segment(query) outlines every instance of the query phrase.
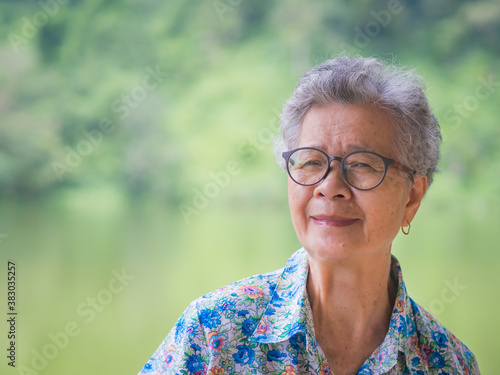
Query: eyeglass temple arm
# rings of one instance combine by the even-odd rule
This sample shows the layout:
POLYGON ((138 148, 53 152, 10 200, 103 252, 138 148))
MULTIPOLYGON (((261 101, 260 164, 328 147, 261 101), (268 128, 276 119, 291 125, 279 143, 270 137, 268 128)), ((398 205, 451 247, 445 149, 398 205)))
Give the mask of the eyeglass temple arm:
POLYGON ((403 171, 411 174, 415 174, 415 171, 406 166, 395 161, 391 164, 393 165, 399 169, 403 171))

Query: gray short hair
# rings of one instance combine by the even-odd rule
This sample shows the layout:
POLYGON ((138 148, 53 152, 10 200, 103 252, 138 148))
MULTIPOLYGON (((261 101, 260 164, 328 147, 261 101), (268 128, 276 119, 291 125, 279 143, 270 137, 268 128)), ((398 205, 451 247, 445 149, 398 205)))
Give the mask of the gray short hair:
POLYGON ((400 162, 415 170, 417 176, 427 176, 428 187, 432 182, 439 158, 439 148, 441 141, 441 134, 438 121, 432 112, 425 94, 425 84, 413 69, 404 68, 372 58, 342 56, 327 61, 307 71, 299 81, 297 87, 284 106, 280 117, 281 125, 281 133, 275 140, 274 154, 278 163, 285 168, 282 152, 298 147, 301 124, 306 113, 312 105, 373 103, 378 105, 393 116, 395 131, 395 152, 400 162))

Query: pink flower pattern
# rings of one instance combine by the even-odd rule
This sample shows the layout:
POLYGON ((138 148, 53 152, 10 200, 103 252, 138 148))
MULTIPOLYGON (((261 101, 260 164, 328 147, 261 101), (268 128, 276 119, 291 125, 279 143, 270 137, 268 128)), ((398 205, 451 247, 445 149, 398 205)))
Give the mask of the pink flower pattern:
MULTIPOLYGON (((315 339, 311 309, 307 295, 306 285, 309 269, 308 256, 303 248, 291 256, 284 269, 244 279, 201 297, 190 304, 157 350, 143 368, 139 374, 172 374, 223 375, 247 373, 281 375, 312 374, 331 375, 332 371, 326 357, 315 339)), ((451 374, 476 375, 480 374, 475 356, 465 345, 426 311, 412 300, 407 294, 399 262, 393 256, 391 274, 398 285, 398 292, 388 332, 383 342, 372 354, 358 371, 358 375, 385 374, 451 374)))

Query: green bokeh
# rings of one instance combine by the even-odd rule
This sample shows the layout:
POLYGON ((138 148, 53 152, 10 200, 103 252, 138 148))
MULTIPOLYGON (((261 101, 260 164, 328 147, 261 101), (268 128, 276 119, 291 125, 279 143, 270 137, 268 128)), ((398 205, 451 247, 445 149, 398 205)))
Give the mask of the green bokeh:
MULTIPOLYGON (((398 236, 392 249, 402 264, 408 290, 415 300, 431 311, 476 354, 483 374, 496 374, 496 337, 500 332, 497 312, 500 206, 500 193, 499 61, 500 10, 496 1, 402 1, 396 12, 388 13, 388 2, 260 1, 70 1, 62 5, 54 0, 40 3, 34 1, 0 2, 0 261, 5 272, 8 260, 16 261, 18 272, 18 327, 17 364, 32 367, 32 361, 68 323, 76 325, 78 333, 37 373, 54 375, 65 374, 137 373, 160 343, 184 308, 196 297, 238 279, 282 267, 291 253, 300 247, 291 225, 286 198, 286 177, 273 160, 270 134, 276 130, 279 111, 305 69, 347 49, 354 53, 379 56, 416 69, 428 84, 428 97, 440 121, 444 139, 439 173, 429 191, 407 237, 398 236), (189 218, 181 211, 214 181, 214 175, 231 169, 230 179, 189 218), (451 303, 442 303, 441 292, 455 279, 465 288, 451 303), (109 283, 121 271, 133 277, 119 292, 111 293, 109 283), (89 301, 100 296, 107 304, 92 309, 89 301), (58 178, 55 165, 68 168, 58 178)), ((6 311, 6 275, 1 271, 1 310, 6 311)), ((17 374, 4 361, 0 366, 2 374, 17 374)), ((6 343, 6 324, 1 325, 1 343, 6 343)))

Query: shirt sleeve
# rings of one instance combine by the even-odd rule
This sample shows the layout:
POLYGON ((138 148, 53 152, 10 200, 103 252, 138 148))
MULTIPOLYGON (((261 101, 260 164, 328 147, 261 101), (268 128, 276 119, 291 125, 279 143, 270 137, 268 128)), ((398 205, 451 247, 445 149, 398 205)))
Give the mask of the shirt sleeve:
POLYGON ((167 336, 160 345, 156 351, 138 374, 152 374, 156 375, 165 374, 194 374, 199 375, 206 374, 209 361, 209 352, 203 326, 200 322, 198 314, 197 301, 193 301, 183 313, 167 336))

